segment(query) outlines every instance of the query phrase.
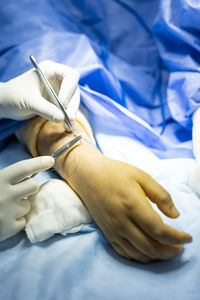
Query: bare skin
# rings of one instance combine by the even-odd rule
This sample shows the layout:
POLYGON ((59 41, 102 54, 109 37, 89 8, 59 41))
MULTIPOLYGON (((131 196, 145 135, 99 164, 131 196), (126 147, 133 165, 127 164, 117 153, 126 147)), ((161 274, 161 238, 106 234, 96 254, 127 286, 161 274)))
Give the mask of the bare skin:
MULTIPOLYGON (((163 222, 161 218, 152 207, 150 201, 154 202, 164 214, 171 218, 179 217, 179 213, 176 209, 168 192, 146 173, 139 169, 131 165, 113 160, 102 155, 96 147, 82 141, 70 151, 64 154, 57 159, 55 168, 60 175, 76 192, 80 197, 112 246, 119 254, 129 259, 133 259, 141 262, 146 263, 156 259, 169 259, 177 256, 180 252, 184 244, 192 242, 192 237, 187 233, 178 231, 163 222)), ((47 121, 42 127, 38 136, 37 143, 37 148, 40 155, 50 155, 63 145, 74 137, 71 133, 66 133, 63 123, 58 124, 47 121)), ((77 123, 77 133, 84 135, 84 129, 77 123)))

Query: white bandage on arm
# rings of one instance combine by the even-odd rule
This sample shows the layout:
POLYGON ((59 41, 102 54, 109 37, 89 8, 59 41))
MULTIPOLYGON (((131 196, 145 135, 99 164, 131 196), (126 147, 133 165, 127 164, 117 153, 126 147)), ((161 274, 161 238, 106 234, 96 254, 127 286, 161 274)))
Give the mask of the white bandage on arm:
POLYGON ((37 193, 29 197, 31 208, 30 212, 26 216, 26 221, 27 223, 25 229, 27 235, 29 239, 32 243, 41 242, 51 237, 55 234, 59 233, 63 235, 70 233, 74 233, 79 231, 84 225, 92 222, 91 216, 85 206, 76 194, 63 180, 56 179, 52 179, 42 185, 37 193))

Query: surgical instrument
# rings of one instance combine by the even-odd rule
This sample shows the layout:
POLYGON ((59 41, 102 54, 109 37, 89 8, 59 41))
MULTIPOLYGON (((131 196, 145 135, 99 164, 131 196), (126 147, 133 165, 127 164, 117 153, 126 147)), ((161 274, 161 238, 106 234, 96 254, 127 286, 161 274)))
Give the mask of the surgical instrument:
POLYGON ((51 155, 54 159, 58 158, 59 156, 69 149, 78 141, 83 137, 80 135, 79 135, 69 142, 56 151, 51 155))
MULTIPOLYGON (((61 155, 66 151, 71 148, 74 144, 82 138, 82 136, 80 135, 76 137, 66 144, 52 154, 51 156, 55 159, 59 157, 61 155)), ((35 173, 33 174, 28 176, 21 179, 16 182, 16 184, 17 184, 24 181, 34 177, 39 173, 35 173)))
POLYGON ((29 56, 32 63, 39 75, 44 84, 49 95, 52 101, 60 108, 63 113, 65 117, 65 122, 71 131, 74 135, 75 136, 77 136, 74 131, 71 123, 65 109, 63 105, 58 98, 58 97, 50 84, 48 80, 44 74, 41 70, 35 59, 31 54, 30 56, 29 56))

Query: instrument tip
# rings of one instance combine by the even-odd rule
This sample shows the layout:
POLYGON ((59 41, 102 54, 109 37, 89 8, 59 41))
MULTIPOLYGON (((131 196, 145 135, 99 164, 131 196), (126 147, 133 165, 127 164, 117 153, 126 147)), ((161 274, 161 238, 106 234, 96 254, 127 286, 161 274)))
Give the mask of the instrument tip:
POLYGON ((29 56, 30 60, 34 66, 35 67, 37 68, 37 64, 35 58, 31 55, 29 56))

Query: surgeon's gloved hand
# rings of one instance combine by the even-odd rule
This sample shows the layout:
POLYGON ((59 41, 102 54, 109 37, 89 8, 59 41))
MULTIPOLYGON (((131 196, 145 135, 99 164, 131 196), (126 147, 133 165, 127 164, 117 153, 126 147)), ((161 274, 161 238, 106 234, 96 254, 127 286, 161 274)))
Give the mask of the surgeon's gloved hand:
POLYGON ((21 230, 25 227, 25 220, 24 216, 29 212, 30 208, 30 204, 26 198, 31 195, 37 192, 38 188, 37 182, 32 178, 30 178, 20 182, 19 181, 28 176, 35 173, 51 168, 54 164, 54 159, 49 156, 43 156, 18 162, 0 171, 0 242, 12 236, 21 230))
MULTIPOLYGON (((31 69, 31 70, 5 83, 0 83, 0 118, 9 118, 19 120, 23 120, 31 118, 37 115, 39 115, 49 120, 57 122, 65 119, 64 116, 60 109, 54 104, 52 104, 44 86, 39 77, 35 69, 31 69)), ((79 74, 76 70, 64 65, 56 63, 52 61, 45 61, 39 64, 42 71, 47 78, 66 109, 70 120, 73 122, 75 120, 80 101, 80 92, 78 86, 79 74)))

